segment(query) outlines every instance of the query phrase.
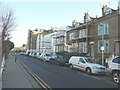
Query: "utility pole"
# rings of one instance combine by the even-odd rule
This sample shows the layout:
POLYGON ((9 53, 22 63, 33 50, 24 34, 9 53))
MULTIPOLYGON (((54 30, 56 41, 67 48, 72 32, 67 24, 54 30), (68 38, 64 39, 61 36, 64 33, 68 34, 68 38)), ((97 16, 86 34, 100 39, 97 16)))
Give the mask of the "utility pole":
POLYGON ((41 35, 39 33, 39 52, 40 54, 40 50, 41 44, 40 46, 41 36, 40 38, 41 35))
POLYGON ((99 25, 101 26, 102 34, 102 44, 101 48, 102 54, 102 65, 104 65, 104 48, 105 50, 104 45, 104 24, 99 25))

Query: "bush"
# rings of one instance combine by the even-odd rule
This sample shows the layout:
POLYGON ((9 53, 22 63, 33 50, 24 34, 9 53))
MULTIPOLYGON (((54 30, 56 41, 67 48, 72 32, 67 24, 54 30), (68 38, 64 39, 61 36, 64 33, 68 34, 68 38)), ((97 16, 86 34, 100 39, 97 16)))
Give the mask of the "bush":
POLYGON ((3 42, 3 54, 7 55, 8 54, 10 50, 14 48, 14 43, 8 40, 4 41, 3 42))
POLYGON ((55 54, 63 56, 65 60, 69 60, 71 56, 75 55, 79 55, 78 54, 71 52, 58 52, 55 54))

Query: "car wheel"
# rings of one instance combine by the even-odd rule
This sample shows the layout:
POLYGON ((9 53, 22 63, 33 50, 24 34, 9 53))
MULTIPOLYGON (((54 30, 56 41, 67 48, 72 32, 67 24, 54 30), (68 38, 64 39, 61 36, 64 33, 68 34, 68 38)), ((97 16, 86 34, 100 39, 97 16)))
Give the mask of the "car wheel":
POLYGON ((74 69, 73 68, 73 65, 71 64, 70 63, 70 68, 74 69))
POLYGON ((114 71, 112 75, 112 78, 115 83, 119 84, 120 82, 120 72, 118 71, 114 71))
POLYGON ((87 74, 91 74, 91 69, 90 68, 86 68, 86 72, 87 74))

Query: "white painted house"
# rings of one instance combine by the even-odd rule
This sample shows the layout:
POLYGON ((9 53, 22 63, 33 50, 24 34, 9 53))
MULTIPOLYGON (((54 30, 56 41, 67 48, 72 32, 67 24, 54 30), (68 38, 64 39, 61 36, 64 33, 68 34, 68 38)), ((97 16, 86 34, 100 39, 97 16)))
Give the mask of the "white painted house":
POLYGON ((39 34, 37 38, 37 42, 36 47, 37 51, 36 49, 37 52, 46 53, 53 53, 53 36, 52 38, 53 34, 56 34, 56 32, 53 33, 47 34, 46 35, 42 34, 39 34))

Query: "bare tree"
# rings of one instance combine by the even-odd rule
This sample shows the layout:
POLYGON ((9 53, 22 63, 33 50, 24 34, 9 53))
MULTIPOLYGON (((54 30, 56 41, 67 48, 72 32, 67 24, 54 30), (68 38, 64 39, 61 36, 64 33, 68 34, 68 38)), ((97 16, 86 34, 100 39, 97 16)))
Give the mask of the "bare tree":
POLYGON ((8 53, 10 49, 9 44, 4 42, 9 42, 9 41, 11 37, 11 31, 15 30, 16 24, 15 22, 16 18, 15 17, 12 9, 8 8, 7 7, 2 4, 4 3, 0 3, 0 24, 1 28, 0 26, 0 31, 2 35, 2 56, 4 53, 5 57, 8 53))
POLYGON ((0 14, 1 22, 0 22, 2 26, 2 40, 7 40, 11 38, 10 33, 11 35, 11 31, 15 30, 16 24, 15 22, 16 18, 15 17, 12 9, 6 8, 3 6, 3 8, 1 4, 0 6, 0 10, 1 16, 0 14))

